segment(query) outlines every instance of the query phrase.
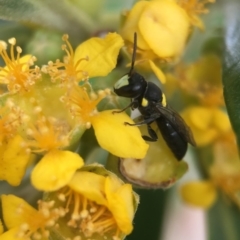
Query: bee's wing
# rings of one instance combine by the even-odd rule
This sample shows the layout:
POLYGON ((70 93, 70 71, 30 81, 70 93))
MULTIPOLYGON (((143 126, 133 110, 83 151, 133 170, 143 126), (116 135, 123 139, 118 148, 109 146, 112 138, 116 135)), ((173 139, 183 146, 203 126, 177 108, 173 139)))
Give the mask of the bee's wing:
POLYGON ((179 114, 170 108, 168 107, 163 107, 162 105, 158 104, 156 105, 157 111, 159 111, 161 115, 165 117, 170 123, 175 130, 189 143, 194 146, 196 146, 196 143, 192 134, 192 132, 183 119, 179 114))

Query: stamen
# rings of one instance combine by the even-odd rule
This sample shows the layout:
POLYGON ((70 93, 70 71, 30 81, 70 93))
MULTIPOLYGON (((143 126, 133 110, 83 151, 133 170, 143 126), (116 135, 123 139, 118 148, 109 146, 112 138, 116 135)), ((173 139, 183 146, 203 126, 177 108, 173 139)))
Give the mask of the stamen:
POLYGON ((0 139, 0 143, 1 145, 3 141, 11 138, 17 133, 18 127, 26 121, 26 117, 18 106, 16 106, 14 102, 10 99, 8 99, 4 107, 0 108, 0 133, 1 131, 0 139))
POLYGON ((78 228, 80 232, 83 236, 81 237, 90 237, 94 234, 98 234, 102 236, 106 235, 111 236, 112 234, 112 238, 118 239, 118 237, 121 233, 121 232, 112 214, 106 206, 99 205, 93 201, 88 199, 82 195, 72 190, 70 196, 68 191, 66 191, 66 187, 59 195, 64 194, 65 191, 68 195, 64 197, 67 198, 67 202, 66 207, 73 205, 71 217, 67 225, 74 228, 78 228))
POLYGON ((22 49, 18 46, 15 47, 16 43, 16 38, 12 38, 7 41, 10 43, 10 57, 6 50, 6 43, 0 42, 0 54, 6 66, 4 67, 0 67, 0 84, 6 84, 8 89, 11 93, 15 93, 21 91, 29 91, 35 83, 41 76, 39 69, 39 67, 30 68, 36 60, 36 58, 32 56, 26 56, 20 59, 20 54, 22 53, 22 49), (14 51, 16 51, 16 57, 14 51))
POLYGON ((73 56, 74 54, 74 52, 71 45, 69 41, 68 42, 69 36, 66 34, 64 34, 62 38, 63 41, 67 44, 69 51, 70 54, 69 55, 73 56))
POLYGON ((88 61, 88 57, 86 57, 79 59, 75 64, 74 61, 74 51, 69 41, 68 40, 68 35, 64 34, 66 35, 63 35, 62 40, 66 43, 62 45, 62 50, 65 51, 66 55, 62 63, 59 59, 54 64, 52 61, 48 62, 48 66, 43 66, 41 70, 45 73, 48 73, 51 77, 52 82, 56 82, 58 80, 60 81, 63 87, 65 87, 69 88, 73 86, 77 86, 79 81, 86 81, 88 78, 88 73, 81 69, 80 70, 79 64, 83 61, 88 61))
POLYGON ((31 151, 37 153, 49 151, 52 149, 57 149, 65 147, 69 145, 70 133, 70 126, 66 122, 61 119, 57 119, 52 117, 45 118, 47 117, 43 115, 42 109, 33 98, 32 102, 34 105, 34 112, 37 118, 32 123, 28 123, 28 127, 26 130, 27 139, 28 139, 27 143, 29 148, 31 148, 31 151))
POLYGON ((71 114, 74 118, 79 118, 85 126, 86 128, 90 128, 91 126, 91 117, 97 114, 98 114, 97 108, 96 108, 98 104, 107 94, 108 90, 107 91, 103 90, 99 91, 98 94, 94 93, 88 83, 83 86, 81 86, 75 87, 70 89, 67 93, 62 99, 70 110, 71 114), (89 88, 89 90, 86 89, 89 88))

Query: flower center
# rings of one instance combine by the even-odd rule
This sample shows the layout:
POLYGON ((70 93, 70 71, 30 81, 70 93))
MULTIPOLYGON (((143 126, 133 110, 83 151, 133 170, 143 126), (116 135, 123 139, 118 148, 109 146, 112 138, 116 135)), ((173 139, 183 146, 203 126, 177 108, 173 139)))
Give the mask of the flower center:
POLYGON ((0 41, 0 54, 4 61, 6 65, 5 67, 0 67, 0 84, 7 84, 8 89, 11 93, 15 93, 21 91, 29 91, 31 87, 41 76, 39 67, 35 66, 35 68, 31 69, 30 68, 37 59, 33 56, 27 55, 21 58, 20 57, 22 50, 19 46, 15 47, 16 43, 16 39, 13 38, 8 41, 11 46, 10 49, 10 54, 9 56, 6 50, 7 46, 6 42, 0 41), (15 56, 14 50, 14 46, 16 50, 17 54, 15 56))
POLYGON ((79 68, 79 65, 81 61, 88 61, 87 57, 79 59, 75 64, 74 61, 74 52, 72 47, 69 41, 68 40, 68 35, 64 34, 62 39, 65 43, 66 44, 62 45, 62 50, 66 51, 66 55, 63 62, 61 62, 58 58, 55 63, 51 61, 48 64, 48 66, 43 66, 42 70, 44 73, 48 73, 51 77, 51 80, 54 82, 58 80, 60 80, 62 84, 69 85, 71 86, 72 84, 77 85, 79 81, 85 80, 88 79, 88 74, 79 68))
POLYGON ((69 90, 67 93, 61 100, 67 104, 73 117, 79 118, 85 126, 86 128, 90 128, 91 126, 91 117, 97 114, 98 112, 96 108, 98 104, 104 97, 110 93, 110 90, 108 89, 103 90, 98 92, 97 94, 92 91, 91 86, 87 81, 83 86, 77 86, 69 90))
POLYGON ((24 206, 19 206, 16 211, 16 214, 22 215, 24 217, 26 222, 21 225, 17 237, 22 238, 22 237, 31 239, 37 239, 48 238, 50 234, 49 229, 49 228, 58 227, 57 220, 61 217, 62 217, 67 213, 62 210, 62 209, 54 207, 55 203, 54 201, 49 201, 47 202, 40 200, 38 202, 38 209, 40 209, 32 214, 28 214, 26 210, 25 212, 24 206), (26 211, 26 215, 24 214, 26 211))
POLYGON ((27 144, 31 149, 31 151, 37 153, 49 151, 53 149, 57 149, 65 147, 69 145, 70 132, 69 125, 63 120, 52 117, 46 117, 43 113, 41 107, 37 105, 35 99, 30 100, 35 103, 34 113, 37 119, 32 121, 35 123, 29 123, 29 127, 26 132, 28 140, 27 144))
POLYGON ((1 145, 3 141, 13 137, 16 133, 17 129, 21 124, 23 119, 24 119, 24 115, 20 109, 20 108, 15 105, 10 99, 8 99, 5 106, 0 108, 0 133, 1 131, 0 140, 0 145, 1 145))
POLYGON ((100 205, 95 202, 88 199, 84 196, 68 188, 63 188, 59 195, 59 199, 63 202, 65 202, 65 210, 68 211, 72 208, 70 219, 67 224, 71 227, 79 230, 79 236, 82 235, 91 239, 98 235, 111 237, 116 240, 120 239, 119 236, 121 232, 112 214, 106 206, 100 205))

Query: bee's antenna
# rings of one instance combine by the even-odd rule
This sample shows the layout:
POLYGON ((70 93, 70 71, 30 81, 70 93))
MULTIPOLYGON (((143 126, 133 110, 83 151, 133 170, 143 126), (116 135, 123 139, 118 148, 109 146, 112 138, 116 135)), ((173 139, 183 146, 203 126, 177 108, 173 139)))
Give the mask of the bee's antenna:
POLYGON ((132 59, 131 68, 128 75, 131 76, 134 69, 134 65, 136 56, 137 42, 137 34, 138 33, 134 32, 134 37, 133 50, 132 59))

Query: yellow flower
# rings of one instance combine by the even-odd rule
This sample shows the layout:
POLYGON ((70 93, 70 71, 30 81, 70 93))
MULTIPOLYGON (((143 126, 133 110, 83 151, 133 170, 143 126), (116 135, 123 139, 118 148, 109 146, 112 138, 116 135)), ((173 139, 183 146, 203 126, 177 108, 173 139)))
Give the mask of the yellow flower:
POLYGON ((63 62, 58 60, 54 63, 50 61, 48 65, 42 68, 43 72, 50 74, 53 81, 59 80, 67 85, 67 88, 71 84, 77 85, 81 81, 87 80, 92 77, 99 76, 106 76, 116 65, 117 57, 120 49, 123 45, 123 41, 119 34, 113 33, 109 33, 104 39, 98 38, 92 38, 80 44, 74 52, 71 45, 68 40, 68 36, 66 35, 63 36, 63 40, 66 44, 61 47, 67 54, 63 62))
POLYGON ((169 0, 155 0, 151 1, 138 1, 127 14, 122 27, 121 28, 121 34, 126 43, 127 47, 131 49, 133 44, 133 35, 135 31, 137 34, 137 47, 138 45, 136 64, 147 65, 156 75, 163 84, 165 81, 165 77, 158 65, 162 63, 179 57, 184 49, 189 33, 190 24, 188 16, 184 9, 179 6, 175 1, 169 0))
POLYGON ((133 228, 132 222, 138 201, 138 197, 134 193, 130 184, 125 184, 113 174, 104 170, 104 168, 99 165, 89 165, 77 172, 69 183, 67 187, 59 190, 59 199, 68 207, 72 206, 70 210, 70 219, 68 219, 68 226, 78 229, 79 236, 84 237, 93 237, 97 238, 97 235, 109 237, 115 239, 121 239, 126 235, 130 234, 133 228))
POLYGON ((200 102, 207 106, 224 106, 222 83, 221 74, 222 74, 221 59, 215 55, 210 55, 203 56, 197 61, 191 64, 187 65, 182 64, 177 67, 175 71, 176 77, 179 79, 176 79, 181 88, 187 92, 190 96, 197 97, 200 102))
POLYGON ((189 23, 187 15, 183 9, 175 2, 171 0, 157 0, 153 1, 143 1, 137 2, 128 14, 125 22, 121 30, 123 38, 133 43, 133 33, 136 32, 138 36, 138 47, 143 50, 150 51, 158 56, 158 57, 163 58, 173 57, 180 54, 184 48, 189 31, 189 23))
POLYGON ((208 208, 212 206, 212 205, 215 201, 217 197, 217 190, 215 186, 212 181, 209 181, 205 180, 207 181, 195 181, 189 182, 185 184, 181 187, 181 195, 184 201, 194 206, 204 208, 208 208))
POLYGON ((8 91, 11 93, 22 92, 29 91, 38 79, 41 77, 40 70, 36 65, 35 68, 30 68, 34 63, 37 59, 35 57, 30 55, 26 55, 20 58, 20 53, 21 55, 22 50, 18 45, 16 48, 17 53, 16 57, 14 51, 14 47, 16 44, 16 39, 14 38, 9 39, 9 44, 11 45, 10 50, 10 57, 6 51, 7 45, 4 41, 0 41, 0 55, 3 59, 6 65, 5 67, 0 67, 0 83, 7 85, 8 91))
POLYGON ((2 239, 16 239, 25 240, 31 237, 44 240, 48 238, 50 234, 49 229, 55 227, 57 221, 64 213, 62 209, 54 207, 54 201, 45 202, 43 201, 38 201, 38 210, 35 209, 22 199, 17 197, 13 195, 1 195, 3 214, 4 221, 6 225, 9 230, 0 237, 6 237, 2 239))
MULTIPOLYGON (((76 170, 83 165, 83 160, 76 154, 71 152, 60 150, 69 146, 71 138, 78 132, 82 132, 78 125, 74 125, 69 121, 70 117, 65 109, 65 114, 58 97, 56 102, 58 102, 56 111, 56 104, 44 106, 47 88, 38 86, 38 92, 34 88, 28 96, 28 94, 14 95, 11 101, 8 100, 5 107, 9 106, 9 113, 4 115, 0 122, 0 126, 2 125, 3 130, 6 128, 4 140, 1 146, 0 173, 0 179, 6 180, 12 185, 19 185, 28 165, 30 159, 31 153, 39 153, 45 155, 41 161, 36 165, 36 169, 32 173, 33 182, 36 187, 42 190, 44 183, 46 188, 51 186, 57 188, 63 186, 73 175, 76 170), (34 93, 37 100, 43 105, 41 107, 34 98, 28 98, 34 93), (44 112, 48 113, 49 110, 54 116, 45 115, 44 112), (38 93, 41 97, 37 97, 38 93), (14 101, 18 103, 18 107, 14 101), (52 106, 54 109, 50 110, 52 106), (10 131, 12 129, 13 133, 10 131)), ((53 85, 51 93, 56 93, 53 85)))
POLYGON ((195 138, 197 146, 203 146, 207 145, 211 143, 230 131, 231 131, 231 126, 227 113, 220 109, 215 107, 209 107, 193 106, 184 110, 181 115, 191 129, 195 138))
POLYGON ((132 222, 138 203, 138 196, 134 193, 130 184, 125 184, 113 174, 107 171, 101 165, 89 165, 77 172, 65 187, 61 188, 56 192, 46 193, 46 199, 43 201, 38 201, 38 209, 35 209, 21 199, 12 195, 2 195, 1 200, 2 200, 3 218, 8 230, 2 236, 7 237, 14 236, 25 240, 30 238, 39 239, 48 239, 51 234, 56 234, 65 238, 87 239, 91 238, 96 239, 101 238, 122 239, 133 230, 132 222))
MULTIPOLYGON (((238 155, 238 151, 234 134, 231 130, 231 132, 220 139, 219 139, 214 143, 212 148, 213 158, 211 161, 212 163, 208 169, 209 175, 209 179, 189 182, 183 185, 181 189, 181 194, 184 201, 190 204, 198 207, 207 208, 212 206, 215 201, 217 197, 217 191, 220 190, 224 193, 240 208, 240 199, 239 195, 240 191, 240 164, 238 155)), ((206 161, 206 159, 203 160, 206 161)))

